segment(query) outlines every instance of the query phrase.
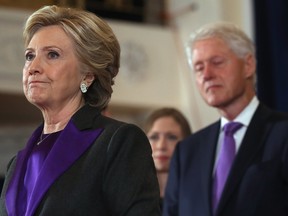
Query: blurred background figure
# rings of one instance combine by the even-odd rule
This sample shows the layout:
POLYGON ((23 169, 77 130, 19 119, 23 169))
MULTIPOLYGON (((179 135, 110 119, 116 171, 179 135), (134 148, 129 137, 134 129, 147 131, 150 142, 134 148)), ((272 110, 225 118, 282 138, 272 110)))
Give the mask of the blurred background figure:
POLYGON ((160 188, 161 206, 162 209, 162 200, 164 196, 164 193, 168 176, 170 160, 174 151, 175 147, 179 141, 188 136, 192 133, 190 126, 187 120, 183 114, 178 110, 174 108, 161 108, 156 110, 149 115, 144 125, 144 129, 147 135, 151 145, 153 153, 153 157, 157 173, 158 180, 160 188))

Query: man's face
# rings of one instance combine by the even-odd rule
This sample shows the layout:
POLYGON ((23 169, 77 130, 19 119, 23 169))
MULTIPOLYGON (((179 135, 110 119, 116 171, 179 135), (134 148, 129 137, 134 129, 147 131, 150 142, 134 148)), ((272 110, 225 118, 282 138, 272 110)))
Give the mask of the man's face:
POLYGON ((230 49, 224 41, 215 37, 204 39, 196 42, 193 47, 193 57, 192 62, 196 77, 197 86, 202 96, 208 105, 221 109, 223 109, 238 101, 238 99, 244 97, 248 90, 247 86, 251 84, 252 77, 254 72, 254 69, 250 63, 249 57, 241 59, 230 49))

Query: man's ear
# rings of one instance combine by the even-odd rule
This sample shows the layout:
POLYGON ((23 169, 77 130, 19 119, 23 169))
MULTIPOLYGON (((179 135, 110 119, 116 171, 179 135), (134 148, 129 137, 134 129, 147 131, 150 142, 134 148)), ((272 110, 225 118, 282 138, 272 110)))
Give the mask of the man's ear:
POLYGON ((253 77, 256 70, 256 60, 252 54, 248 54, 247 56, 246 54, 244 61, 245 59, 245 69, 246 77, 253 77))

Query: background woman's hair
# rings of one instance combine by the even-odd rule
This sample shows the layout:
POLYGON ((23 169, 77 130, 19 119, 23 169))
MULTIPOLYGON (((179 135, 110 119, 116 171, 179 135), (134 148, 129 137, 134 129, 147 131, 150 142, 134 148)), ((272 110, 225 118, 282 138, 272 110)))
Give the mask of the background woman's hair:
POLYGON ((174 108, 170 108, 168 107, 166 108, 161 108, 156 110, 150 114, 146 120, 144 127, 144 131, 147 133, 150 131, 153 126, 154 122, 158 119, 164 117, 172 117, 180 126, 182 132, 183 138, 187 137, 187 136, 191 135, 192 131, 190 126, 187 120, 183 114, 178 110, 174 108))

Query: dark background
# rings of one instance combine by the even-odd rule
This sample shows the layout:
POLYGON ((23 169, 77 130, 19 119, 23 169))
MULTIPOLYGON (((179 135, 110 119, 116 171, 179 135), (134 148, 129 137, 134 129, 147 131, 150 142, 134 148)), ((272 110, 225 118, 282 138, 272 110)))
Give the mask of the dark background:
POLYGON ((257 60, 257 75, 258 79, 257 88, 257 93, 260 100, 270 107, 277 110, 288 112, 288 0, 254 0, 254 16, 255 36, 257 60))

